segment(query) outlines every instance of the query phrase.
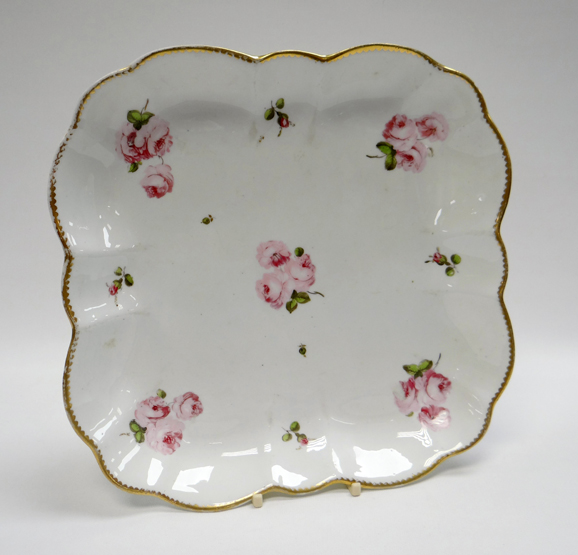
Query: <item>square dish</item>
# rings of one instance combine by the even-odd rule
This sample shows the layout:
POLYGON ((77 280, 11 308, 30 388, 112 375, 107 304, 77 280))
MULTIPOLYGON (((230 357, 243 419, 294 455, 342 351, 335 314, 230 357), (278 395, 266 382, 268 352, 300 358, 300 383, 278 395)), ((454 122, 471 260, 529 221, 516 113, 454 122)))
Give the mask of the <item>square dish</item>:
POLYGON ((127 68, 104 78, 85 94, 55 160, 50 183, 50 207, 65 253, 63 300, 74 329, 64 376, 65 408, 75 430, 92 449, 103 472, 116 485, 131 492, 151 494, 191 510, 221 510, 247 502, 256 492, 307 493, 337 482, 381 489, 415 481, 449 457, 474 445, 486 432, 494 405, 511 375, 514 353, 513 334, 503 299, 508 264, 499 229, 510 191, 511 167, 505 143, 490 119, 481 94, 470 79, 407 47, 368 44, 325 57, 291 50, 258 57, 211 47, 180 47, 152 53, 127 68))

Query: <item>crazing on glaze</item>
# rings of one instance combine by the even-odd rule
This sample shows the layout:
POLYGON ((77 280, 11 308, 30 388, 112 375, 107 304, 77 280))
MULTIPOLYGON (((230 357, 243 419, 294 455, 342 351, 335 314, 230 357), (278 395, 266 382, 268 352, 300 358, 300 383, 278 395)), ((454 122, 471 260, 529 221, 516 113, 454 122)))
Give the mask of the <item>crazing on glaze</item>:
POLYGON ((382 155, 365 155, 369 158, 385 158, 385 170, 391 171, 399 167, 406 171, 410 171, 414 173, 420 173, 425 167, 428 157, 433 156, 433 147, 427 146, 427 142, 445 141, 449 132, 449 126, 444 116, 435 111, 418 119, 410 119, 404 114, 398 114, 388 121, 382 134, 385 140, 377 143, 376 148, 381 151, 382 155))
POLYGON ((146 443, 148 447, 163 455, 169 455, 173 453, 180 447, 185 427, 185 422, 190 421, 203 413, 203 406, 198 396, 192 392, 187 392, 174 398, 172 402, 165 401, 166 393, 160 388, 156 394, 142 401, 138 404, 134 414, 135 418, 130 422, 129 426, 137 443, 146 443))

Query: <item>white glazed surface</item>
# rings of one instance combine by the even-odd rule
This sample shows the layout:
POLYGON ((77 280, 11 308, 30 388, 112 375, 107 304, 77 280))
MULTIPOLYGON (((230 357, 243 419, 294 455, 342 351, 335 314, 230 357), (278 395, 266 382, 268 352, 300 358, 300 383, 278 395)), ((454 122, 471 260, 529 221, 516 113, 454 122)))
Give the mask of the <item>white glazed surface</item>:
POLYGON ((414 479, 431 469, 439 460, 472 444, 485 430, 492 404, 511 371, 512 339, 499 292, 505 278, 505 259, 495 227, 508 191, 508 163, 499 138, 486 119, 478 96, 469 82, 408 51, 379 49, 359 52, 328 63, 305 57, 279 57, 255 64, 216 52, 178 52, 149 59, 134 70, 103 82, 84 103, 76 128, 71 129, 55 172, 54 205, 63 240, 73 262, 66 277, 65 293, 75 324, 74 359, 68 364, 65 382, 68 411, 76 429, 91 444, 110 479, 121 486, 156 493, 179 504, 199 508, 223 508, 276 485, 297 492, 339 479, 382 487, 414 479), (133 174, 114 147, 129 110, 142 108, 148 99, 148 110, 169 123, 173 145, 163 158, 174 176, 174 189, 161 198, 149 198, 139 183, 147 167, 159 161, 148 160, 133 174), (255 284, 265 272, 256 259, 257 245, 271 240, 306 249, 316 267, 314 290, 323 292, 291 314, 271 307, 256 295, 255 284), (446 140, 430 144, 435 150, 422 172, 384 169, 383 160, 372 159, 386 123, 398 113, 416 119, 433 112, 443 114, 450 129, 446 140), (180 447, 170 455, 160 454, 127 433, 139 403, 160 389, 167 392, 167 401, 190 390, 203 402, 203 412, 186 423, 180 447), (444 405, 452 415, 449 427, 433 431, 399 411, 393 395, 408 377, 403 365, 439 359, 436 369, 453 383, 444 405), (262 113, 281 96, 293 126, 282 131, 262 113), (462 260, 452 277, 440 265, 424 263, 437 247, 445 254, 459 253, 462 260), (107 289, 117 267, 126 268, 136 283, 112 296, 107 289), (295 420, 310 438, 308 446, 282 440, 285 429, 295 420), (208 226, 200 223, 209 213, 215 218, 208 226), (300 344, 307 345, 307 357, 298 354, 300 344))

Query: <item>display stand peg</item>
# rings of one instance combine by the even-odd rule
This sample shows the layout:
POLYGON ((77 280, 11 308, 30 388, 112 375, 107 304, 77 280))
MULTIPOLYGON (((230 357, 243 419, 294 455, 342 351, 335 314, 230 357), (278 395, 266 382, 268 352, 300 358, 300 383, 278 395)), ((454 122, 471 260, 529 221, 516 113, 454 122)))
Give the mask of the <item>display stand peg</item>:
POLYGON ((252 503, 255 508, 261 508, 263 505, 263 495, 261 494, 254 494, 252 497, 252 503))
POLYGON ((352 482, 348 487, 349 490, 351 495, 355 497, 360 496, 361 492, 361 484, 358 482, 352 482))

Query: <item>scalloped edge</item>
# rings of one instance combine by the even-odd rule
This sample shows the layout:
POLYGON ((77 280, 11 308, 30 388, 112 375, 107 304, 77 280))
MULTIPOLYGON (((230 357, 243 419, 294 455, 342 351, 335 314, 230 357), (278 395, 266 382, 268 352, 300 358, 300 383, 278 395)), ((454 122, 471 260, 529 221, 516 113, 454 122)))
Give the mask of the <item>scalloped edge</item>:
POLYGON ((489 427, 495 405, 508 384, 513 370, 515 355, 515 345, 512 325, 503 297, 508 275, 508 262, 506 249, 501 236, 500 227, 510 196, 512 177, 511 161, 505 141, 489 115, 485 101, 480 91, 471 79, 462 73, 442 65, 427 55, 417 50, 396 45, 376 43, 352 47, 330 55, 322 55, 296 50, 286 50, 274 52, 261 56, 253 56, 229 49, 209 46, 185 46, 171 47, 151 52, 127 67, 109 74, 101 79, 84 94, 78 106, 71 125, 56 154, 49 179, 49 205, 54 226, 64 249, 64 262, 62 284, 62 295, 64 307, 72 327, 72 335, 66 359, 63 380, 63 395, 66 412, 73 429, 92 451, 102 472, 115 485, 128 493, 154 496, 184 509, 201 512, 215 512, 233 508, 249 502, 255 494, 265 494, 273 492, 300 495, 316 492, 334 484, 343 484, 349 487, 356 481, 365 489, 387 489, 412 483, 434 471, 442 462, 471 448, 483 438, 489 427), (79 334, 76 317, 69 298, 69 281, 74 261, 70 245, 60 223, 56 201, 56 174, 67 145, 81 118, 84 106, 92 94, 109 80, 131 73, 153 58, 183 52, 221 53, 250 63, 261 63, 281 57, 303 57, 325 63, 329 63, 358 53, 377 50, 401 52, 419 56, 436 68, 466 81, 473 89, 478 99, 484 118, 497 137, 506 163, 506 182, 501 204, 494 225, 495 236, 503 255, 503 275, 498 290, 498 297, 507 328, 510 348, 508 368, 499 389, 491 401, 481 431, 475 439, 464 447, 441 457, 429 468, 406 479, 385 484, 380 484, 344 478, 329 478, 310 488, 292 489, 281 486, 271 486, 260 489, 234 501, 207 506, 186 504, 159 492, 132 487, 120 481, 109 471, 97 445, 83 432, 75 416, 70 396, 69 382, 79 334))

